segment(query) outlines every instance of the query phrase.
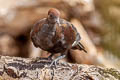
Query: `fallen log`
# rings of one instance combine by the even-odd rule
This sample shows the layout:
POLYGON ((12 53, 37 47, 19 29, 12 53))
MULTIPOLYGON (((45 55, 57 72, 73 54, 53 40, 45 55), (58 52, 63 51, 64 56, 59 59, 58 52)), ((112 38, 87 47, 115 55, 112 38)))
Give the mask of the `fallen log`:
POLYGON ((96 66, 92 65, 78 64, 73 64, 60 61, 57 64, 57 66, 54 66, 54 65, 50 67, 51 60, 45 59, 46 58, 41 58, 41 59, 36 61, 36 59, 34 58, 28 58, 12 57, 4 56, 0 56, 0 80, 120 80, 120 71, 115 69, 111 68, 110 69, 96 66))

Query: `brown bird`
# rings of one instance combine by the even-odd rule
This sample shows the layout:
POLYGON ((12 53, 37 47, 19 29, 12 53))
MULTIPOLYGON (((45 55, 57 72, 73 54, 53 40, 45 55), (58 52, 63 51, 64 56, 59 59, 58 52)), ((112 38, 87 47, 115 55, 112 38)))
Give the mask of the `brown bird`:
POLYGON ((31 36, 32 41, 36 48, 37 47, 38 47, 42 49, 51 53, 51 55, 47 58, 52 58, 53 55, 57 53, 61 53, 61 56, 60 56, 53 61, 52 64, 55 63, 56 65, 56 63, 59 59, 64 58, 66 54, 67 54, 70 49, 75 49, 84 50, 82 51, 87 52, 82 44, 79 42, 81 38, 75 27, 69 22, 65 20, 60 18, 60 12, 56 9, 52 8, 48 11, 48 15, 47 18, 42 19, 36 23, 32 29, 30 34, 31 36))

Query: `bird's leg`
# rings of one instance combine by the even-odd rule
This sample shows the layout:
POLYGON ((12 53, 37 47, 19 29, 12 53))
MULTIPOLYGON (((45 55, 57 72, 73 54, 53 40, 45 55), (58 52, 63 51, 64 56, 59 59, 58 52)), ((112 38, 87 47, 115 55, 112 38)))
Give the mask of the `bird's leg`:
POLYGON ((67 55, 62 55, 52 61, 50 65, 50 68, 53 64, 54 65, 56 66, 58 61, 61 59, 62 59, 67 55))
POLYGON ((49 55, 48 57, 48 61, 49 59, 52 60, 52 56, 55 55, 51 53, 50 57, 49 55))
POLYGON ((55 65, 56 66, 58 61, 61 59, 65 58, 66 57, 66 53, 69 51, 67 50, 63 53, 60 54, 62 55, 58 57, 51 62, 50 67, 53 65, 55 65))

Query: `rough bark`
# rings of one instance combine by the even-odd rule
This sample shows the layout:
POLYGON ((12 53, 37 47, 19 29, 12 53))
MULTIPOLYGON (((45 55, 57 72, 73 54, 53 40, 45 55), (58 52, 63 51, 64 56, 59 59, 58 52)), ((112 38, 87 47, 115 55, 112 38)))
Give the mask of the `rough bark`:
POLYGON ((120 80, 120 71, 112 68, 110 69, 100 67, 92 65, 78 64, 72 64, 60 61, 58 63, 56 67, 54 65, 50 67, 51 60, 43 59, 38 60, 31 58, 26 58, 12 57, 4 56, 0 56, 0 80, 120 80))

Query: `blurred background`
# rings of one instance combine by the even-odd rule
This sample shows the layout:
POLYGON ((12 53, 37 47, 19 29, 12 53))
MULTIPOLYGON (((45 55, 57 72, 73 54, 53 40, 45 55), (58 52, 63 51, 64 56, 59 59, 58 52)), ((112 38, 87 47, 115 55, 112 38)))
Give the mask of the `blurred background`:
MULTIPOLYGON (((82 38, 81 42, 86 48, 88 52, 88 54, 86 54, 82 51, 76 50, 71 50, 70 54, 66 57, 65 61, 74 63, 85 64, 89 64, 98 65, 106 67, 110 67, 120 69, 120 36, 120 0, 0 0, 0 55, 10 56, 29 57, 33 58, 38 57, 46 57, 50 55, 51 54, 38 48, 35 48, 32 43, 30 37, 30 31, 34 24, 34 23, 40 19, 47 17, 47 11, 51 8, 57 8, 61 13, 61 18, 63 18, 71 22, 76 27, 80 34, 82 38)), ((53 56, 56 57, 60 54, 53 56)))

